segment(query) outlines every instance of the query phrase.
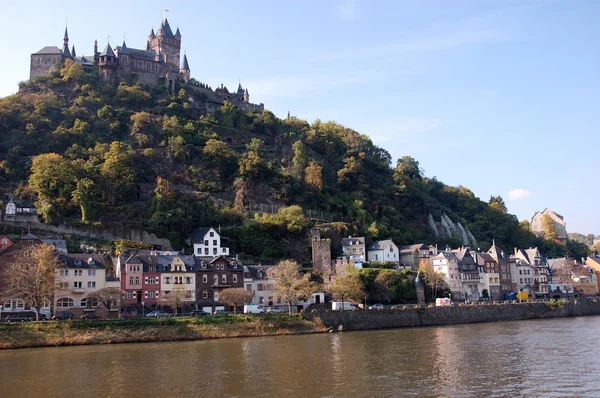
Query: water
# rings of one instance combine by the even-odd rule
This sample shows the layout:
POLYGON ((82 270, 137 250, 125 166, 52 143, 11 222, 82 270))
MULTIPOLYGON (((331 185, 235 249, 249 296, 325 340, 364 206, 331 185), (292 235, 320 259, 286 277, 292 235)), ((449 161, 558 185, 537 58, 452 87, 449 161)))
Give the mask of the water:
POLYGON ((598 344, 600 333, 600 317, 579 318, 462 325, 455 326, 278 337, 127 345, 70 347, 0 351, 0 397, 7 397, 176 397, 187 396, 208 397, 231 396, 272 397, 378 397, 382 396, 455 397, 511 397, 518 396, 573 397, 600 397, 600 351, 598 344))

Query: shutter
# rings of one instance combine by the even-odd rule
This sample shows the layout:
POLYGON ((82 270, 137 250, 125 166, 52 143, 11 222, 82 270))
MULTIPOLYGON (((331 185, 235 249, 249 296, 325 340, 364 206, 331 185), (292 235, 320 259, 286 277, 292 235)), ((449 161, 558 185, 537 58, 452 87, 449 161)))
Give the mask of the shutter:
POLYGON ((148 284, 148 277, 145 277, 145 284, 148 284))
POLYGON ((148 291, 144 292, 144 297, 147 298, 148 298, 148 292, 146 292, 148 291))

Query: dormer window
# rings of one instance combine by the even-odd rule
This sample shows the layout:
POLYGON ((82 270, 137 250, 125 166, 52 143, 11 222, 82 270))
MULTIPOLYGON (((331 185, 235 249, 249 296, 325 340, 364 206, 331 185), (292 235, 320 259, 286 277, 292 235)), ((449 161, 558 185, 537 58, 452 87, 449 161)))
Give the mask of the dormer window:
POLYGON ((78 265, 82 264, 81 263, 81 260, 77 259, 76 261, 75 259, 75 264, 78 265))

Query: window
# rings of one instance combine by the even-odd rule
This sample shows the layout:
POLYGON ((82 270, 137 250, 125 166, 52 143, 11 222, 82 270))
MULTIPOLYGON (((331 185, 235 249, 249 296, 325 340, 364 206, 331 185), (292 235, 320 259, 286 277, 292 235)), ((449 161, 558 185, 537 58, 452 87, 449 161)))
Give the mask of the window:
POLYGON ((260 296, 262 297, 259 297, 259 304, 264 304, 264 297, 260 296))
POLYGON ((202 281, 203 283, 207 283, 208 281, 208 275, 204 274, 202 277, 202 281))
POLYGON ((41 58, 39 57, 36 58, 36 63, 37 65, 41 65, 41 58))
POLYGON ((95 288, 96 286, 96 282, 94 281, 88 281, 87 285, 89 289, 90 288, 95 288))
POLYGON ((138 61, 138 68, 143 69, 143 63, 142 61, 138 61))
POLYGON ((197 254, 201 254, 202 253, 202 249, 201 248, 197 248, 197 254))
POLYGON ((166 284, 170 284, 171 282, 171 277, 165 277, 164 279, 164 283, 166 284))
POLYGON ((87 306, 87 298, 83 298, 80 302, 80 307, 86 308, 87 306))
POLYGON ((148 282, 146 283, 151 284, 156 284, 156 278, 154 277, 148 277, 148 282))
POLYGON ((60 308, 69 308, 74 307, 74 300, 71 298, 61 298, 57 300, 57 307, 60 308))
POLYGON ((69 271, 68 269, 66 270, 60 270, 60 276, 69 276, 69 271))
POLYGON ((135 278, 135 284, 138 285, 140 284, 140 278, 141 277, 137 276, 135 278))
POLYGON ((210 231, 212 232, 209 232, 209 236, 212 237, 214 237, 214 232, 210 231))
POLYGON ((520 282, 522 285, 523 282, 523 278, 520 278, 520 282))
POLYGON ((155 291, 152 291, 148 292, 148 298, 152 298, 152 299, 156 298, 157 295, 155 291))
POLYGON ((222 276, 222 283, 225 284, 227 283, 227 276, 228 275, 224 274, 222 276))
POLYGON ((246 284, 246 291, 252 292, 252 285, 250 284, 246 284))
POLYGON ((128 300, 129 299, 133 299, 134 297, 134 292, 127 292, 126 296, 128 300))
POLYGON ((217 243, 217 240, 213 240, 213 245, 215 246, 219 245, 217 243))
POLYGON ((213 284, 216 285, 218 284, 218 275, 213 275, 213 284))
POLYGON ((208 255, 209 253, 209 249, 207 248, 204 249, 205 255, 208 255))
POLYGON ((82 276, 82 271, 84 270, 79 269, 81 270, 74 270, 74 276, 82 276))
POLYGON ((213 299, 214 297, 214 301, 218 301, 219 299, 219 292, 214 292, 213 299))
POLYGON ((203 291, 202 295, 203 299, 208 299, 208 293, 207 291, 203 291))
POLYGON ((74 286, 72 287, 77 288, 82 288, 82 282, 80 281, 75 281, 74 284, 74 286))
POLYGON ((226 253, 226 248, 222 248, 222 252, 225 253, 226 253))
POLYGON ((133 60, 130 61, 130 65, 133 69, 135 66, 135 61, 133 60))
POLYGON ((393 246, 390 246, 390 252, 393 252, 393 246))
POLYGON ((60 282, 59 285, 60 288, 69 288, 69 282, 60 282))
POLYGON ((213 248, 213 254, 215 254, 216 256, 217 252, 217 248, 213 248))
POLYGON ((257 285, 257 290, 260 291, 264 291, 264 285, 260 283, 258 284, 257 285))
POLYGON ((185 283, 187 284, 191 284, 192 282, 192 278, 190 277, 185 277, 185 283))
POLYGON ((150 63, 148 62, 146 62, 146 69, 149 70, 150 70, 150 63))
POLYGON ((204 240, 204 245, 207 246, 209 245, 209 241, 208 240, 204 240))
POLYGON ((11 299, 4 302, 4 310, 20 309, 24 309, 24 301, 20 299, 11 299))
POLYGON ((95 276, 96 274, 96 270, 88 270, 88 276, 95 276))
POLYGON ((129 280, 129 284, 132 285, 134 281, 133 277, 130 277, 129 280))
POLYGON ((233 283, 237 283, 237 275, 233 275, 232 278, 233 279, 233 283))

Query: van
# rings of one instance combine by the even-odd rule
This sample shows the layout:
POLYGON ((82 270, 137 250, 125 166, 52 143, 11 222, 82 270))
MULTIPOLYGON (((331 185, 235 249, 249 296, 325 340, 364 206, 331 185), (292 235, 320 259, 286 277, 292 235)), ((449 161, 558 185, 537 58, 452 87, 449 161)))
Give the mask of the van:
POLYGON ((332 310, 355 310, 358 308, 352 304, 348 302, 343 302, 343 309, 342 306, 342 302, 340 301, 336 301, 332 302, 332 310))
POLYGON ((436 306, 453 306, 454 304, 451 300, 450 298, 437 298, 436 301, 436 306))
POLYGON ((264 310, 262 306, 258 305, 248 304, 249 305, 244 305, 244 310, 243 310, 245 314, 260 314, 264 312, 264 310))

